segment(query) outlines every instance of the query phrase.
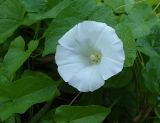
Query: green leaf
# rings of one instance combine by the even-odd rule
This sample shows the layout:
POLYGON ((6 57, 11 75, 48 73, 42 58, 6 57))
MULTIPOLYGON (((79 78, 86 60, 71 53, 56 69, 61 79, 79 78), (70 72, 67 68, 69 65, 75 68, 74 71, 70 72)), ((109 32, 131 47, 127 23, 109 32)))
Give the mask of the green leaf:
POLYGON ((29 12, 40 13, 44 12, 47 6, 48 1, 44 0, 33 0, 35 1, 31 0, 22 0, 23 5, 24 3, 25 9, 29 12))
POLYGON ((59 10, 61 10, 66 7, 62 7, 64 6, 68 3, 70 3, 73 1, 71 0, 53 0, 55 1, 51 0, 33 0, 35 1, 31 0, 22 0, 23 5, 24 5, 27 12, 32 13, 40 14, 44 14, 49 11, 50 11, 50 14, 55 14, 59 8, 59 10), (52 12, 54 13, 51 13, 52 12))
MULTIPOLYGON (((62 0, 47 0, 48 2, 47 2, 47 7, 48 7, 48 9, 50 9, 55 6, 58 5, 59 3, 62 2, 62 0)), ((63 0, 64 1, 64 0, 63 0)), ((68 0, 69 1, 69 0, 68 0)))
POLYGON ((4 70, 0 70, 0 83, 3 83, 7 81, 11 81, 14 76, 15 72, 19 69, 28 58, 31 54, 37 47, 38 45, 38 41, 33 40, 29 42, 28 47, 28 48, 25 52, 25 43, 22 37, 19 37, 17 38, 12 42, 8 51, 4 58, 3 63, 3 67, 2 69, 4 70), (7 79, 4 81, 3 77, 7 79))
POLYGON ((159 39, 160 31, 160 18, 158 23, 157 21, 157 23, 152 29, 152 34, 150 36, 149 41, 152 41, 152 45, 158 54, 160 55, 160 37, 159 39))
POLYGON ((1 26, 0 31, 0 43, 3 43, 6 39, 12 35, 17 28, 18 27, 22 24, 25 12, 24 7, 21 5, 20 0, 4 0, 0 2, 0 28, 1 26))
POLYGON ((144 82, 145 85, 148 90, 152 93, 156 94, 160 94, 160 75, 159 77, 160 73, 160 63, 159 65, 160 61, 160 57, 151 57, 149 61, 146 65, 142 72, 142 74, 144 78, 145 81, 144 82))
POLYGON ((105 118, 110 112, 110 110, 111 109, 100 106, 96 106, 97 105, 93 106, 61 106, 56 109, 55 115, 55 119, 57 123, 68 123, 66 122, 75 123, 102 123, 102 122, 105 118))
POLYGON ((155 106, 154 111, 155 113, 158 118, 160 119, 160 103, 159 103, 155 106))
POLYGON ((128 67, 132 66, 136 57, 136 44, 133 36, 129 27, 126 25, 122 23, 121 23, 116 26, 116 30, 119 36, 122 41, 124 46, 125 56, 125 65, 123 66, 128 67))
POLYGON ((125 0, 125 10, 128 14, 130 12, 133 7, 135 3, 135 0, 125 0))
MULTIPOLYGON (((27 17, 25 18, 24 25, 30 25, 38 21, 39 20, 45 19, 48 18, 55 18, 57 17, 62 19, 63 18, 74 17, 82 19, 86 19, 89 14, 93 11, 96 6, 96 1, 94 0, 88 0, 90 1, 82 0, 64 0, 60 2, 58 3, 60 4, 58 4, 49 10, 48 10, 41 14, 35 13, 32 12, 28 13, 27 17)), ((31 3, 34 1, 29 0, 27 1, 31 1, 30 5, 35 5, 33 4, 31 3)), ((33 7, 32 8, 36 8, 35 6, 33 7)), ((40 3, 41 2, 37 3, 40 4, 40 3)), ((34 9, 32 9, 30 9, 32 10, 34 9)))
POLYGON ((55 112, 55 109, 54 108, 49 111, 44 115, 43 114, 43 118, 42 116, 40 120, 38 123, 54 123, 55 121, 53 118, 53 114, 54 116, 53 112, 55 112))
POLYGON ((149 3, 151 5, 153 5, 158 4, 159 0, 146 0, 148 4, 149 3))
POLYGON ((61 12, 60 14, 59 12, 58 18, 62 18, 75 17, 81 19, 87 19, 87 18, 92 12, 95 8, 96 6, 96 1, 94 0, 86 0, 88 1, 84 0, 74 0, 71 4, 62 11, 61 12))
POLYGON ((135 3, 135 0, 104 0, 104 3, 108 6, 112 8, 116 13, 121 13, 128 12, 126 13, 130 12, 135 3))
POLYGON ((102 3, 102 0, 96 0, 97 3, 102 3))
POLYGON ((116 17, 113 13, 112 9, 103 5, 99 5, 99 7, 98 5, 89 17, 89 20, 92 20, 106 23, 108 25, 115 26, 116 24, 116 17))
POLYGON ((155 14, 152 11, 152 7, 147 4, 135 4, 135 5, 131 11, 129 12, 128 16, 123 16, 122 20, 121 20, 122 22, 127 24, 132 32, 134 37, 137 38, 143 37, 151 33, 151 28, 157 23, 157 19, 155 14))
MULTIPOLYGON (((38 72, 27 70, 25 70, 21 77, 24 77, 22 78, 29 76, 33 77, 36 76, 44 76, 44 74, 40 72, 36 71, 38 72)), ((60 86, 58 85, 62 82, 60 81, 56 81, 53 83, 57 86, 60 86)))
POLYGON ((48 55, 46 54, 54 53, 56 49, 56 47, 58 43, 58 41, 64 34, 66 32, 75 25, 79 22, 82 21, 76 18, 72 17, 71 18, 59 19, 53 20, 53 21, 46 32, 46 37, 45 46, 44 50, 43 55, 48 55))
POLYGON ((56 18, 58 14, 66 8, 72 3, 73 3, 73 0, 64 0, 58 4, 54 7, 48 11, 43 15, 45 18, 56 18))
POLYGON ((52 4, 55 2, 50 0, 50 1, 47 2, 49 3, 45 6, 46 10, 43 10, 40 14, 40 11, 36 9, 37 10, 33 10, 36 8, 36 5, 41 4, 41 1, 43 4, 44 0, 38 1, 40 0, 36 1, 38 3, 35 3, 35 1, 33 2, 32 0, 28 0, 29 2, 23 4, 27 4, 25 5, 31 7, 31 9, 28 8, 28 12, 26 17, 23 23, 25 25, 30 25, 40 20, 50 18, 56 18, 58 14, 71 4, 74 1, 70 0, 65 0, 61 1, 57 4, 56 5, 51 7, 51 8, 47 6, 51 6, 49 5, 48 4, 50 4, 51 1, 52 4), (36 12, 31 12, 31 10, 34 11, 36 12), (49 8, 51 9, 48 9, 49 8))
POLYGON ((124 11, 125 0, 104 0, 104 3, 108 6, 112 8, 116 13, 123 13, 124 11))
POLYGON ((57 89, 56 84, 53 80, 46 75, 41 73, 36 73, 35 76, 27 76, 23 77, 15 82, 10 84, 0 85, 0 116, 1 120, 5 120, 15 113, 23 113, 34 104, 39 103, 46 101, 48 101, 55 97, 59 95, 59 93, 57 89))
POLYGON ((132 79, 132 73, 131 69, 127 68, 125 68, 122 70, 123 71, 118 74, 119 75, 114 76, 105 82, 104 88, 105 87, 110 88, 120 88, 124 87, 129 84, 130 81, 131 83, 132 79))
POLYGON ((135 43, 137 43, 138 50, 146 55, 150 57, 154 57, 154 56, 158 57, 159 55, 158 54, 147 40, 139 40, 135 43))

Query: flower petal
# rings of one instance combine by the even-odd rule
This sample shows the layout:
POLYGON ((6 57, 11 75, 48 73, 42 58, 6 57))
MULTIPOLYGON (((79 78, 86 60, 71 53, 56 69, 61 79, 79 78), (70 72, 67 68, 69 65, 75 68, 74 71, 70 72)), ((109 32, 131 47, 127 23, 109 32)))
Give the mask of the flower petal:
POLYGON ((63 79, 65 82, 69 82, 72 77, 87 66, 83 65, 85 64, 79 63, 74 63, 70 64, 62 65, 58 66, 58 71, 60 75, 63 79))
POLYGON ((115 32, 116 31, 112 28, 108 26, 107 25, 105 29, 97 41, 95 45, 96 45, 96 46, 101 52, 103 56, 111 58, 111 59, 123 62, 125 58, 125 56, 123 48, 123 44, 121 40, 119 38, 115 32))
POLYGON ((80 23, 77 25, 77 40, 79 40, 81 42, 86 44, 87 43, 93 46, 94 46, 95 43, 98 39, 101 34, 105 28, 106 24, 105 23, 101 23, 94 21, 84 21, 80 23))
POLYGON ((84 21, 76 25, 71 29, 67 32, 65 34, 61 39, 58 40, 59 44, 66 48, 71 50, 80 52, 84 54, 84 52, 89 52, 91 51, 87 49, 89 48, 89 49, 93 48, 94 45, 96 41, 96 39, 97 41, 102 32, 105 28, 106 24, 93 21, 84 21))
POLYGON ((80 49, 80 45, 79 44, 76 40, 76 38, 75 38, 77 34, 76 35, 77 25, 75 25, 75 26, 63 35, 62 38, 60 38, 58 42, 59 42, 60 45, 66 48, 71 50, 76 51, 79 49, 80 49))
POLYGON ((102 76, 104 80, 106 80, 120 72, 122 70, 124 62, 114 60, 110 58, 106 57, 102 57, 101 62, 98 66, 98 70, 101 75, 102 76))
POLYGON ((122 70, 124 62, 125 57, 123 47, 122 41, 119 39, 113 28, 108 26, 104 23, 97 22, 93 21, 85 21, 76 25, 71 29, 58 41, 60 45, 57 48, 55 59, 58 66, 58 71, 62 78, 71 85, 79 90, 79 91, 84 92, 93 91, 99 88, 104 84, 104 80, 105 80, 120 72, 122 70), (96 53, 100 53, 101 57, 102 57, 100 63, 98 64, 93 64, 90 60, 90 56, 96 53))
POLYGON ((59 45, 58 44, 56 51, 55 60, 57 65, 63 65, 76 63, 80 63, 86 65, 90 64, 89 63, 86 57, 80 54, 70 50, 66 49, 66 48, 59 45))
POLYGON ((95 66, 90 66, 88 67, 87 67, 83 69, 73 76, 73 77, 69 82, 69 84, 76 88, 81 92, 86 92, 91 91, 91 92, 99 88, 104 85, 104 81, 102 77, 97 71, 96 69, 98 68, 95 66))

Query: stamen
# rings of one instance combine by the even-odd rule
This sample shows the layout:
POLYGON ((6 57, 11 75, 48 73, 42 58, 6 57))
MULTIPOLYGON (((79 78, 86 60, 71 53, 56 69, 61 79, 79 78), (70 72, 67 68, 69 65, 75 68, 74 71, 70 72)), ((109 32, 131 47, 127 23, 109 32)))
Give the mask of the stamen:
POLYGON ((96 64, 100 63, 101 59, 101 54, 97 53, 96 54, 92 54, 90 55, 90 59, 92 64, 96 64))

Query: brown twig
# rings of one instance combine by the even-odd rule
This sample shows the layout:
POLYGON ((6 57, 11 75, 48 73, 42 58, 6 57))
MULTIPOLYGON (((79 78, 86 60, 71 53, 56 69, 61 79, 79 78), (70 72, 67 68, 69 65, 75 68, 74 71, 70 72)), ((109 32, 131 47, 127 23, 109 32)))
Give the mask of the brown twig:
POLYGON ((142 100, 142 96, 141 92, 140 83, 138 80, 138 77, 136 71, 137 73, 136 69, 136 65, 134 64, 132 68, 133 77, 135 82, 136 92, 138 101, 141 101, 142 100))
POLYGON ((148 116, 152 110, 152 106, 149 105, 140 112, 139 113, 133 120, 134 123, 142 123, 148 116))

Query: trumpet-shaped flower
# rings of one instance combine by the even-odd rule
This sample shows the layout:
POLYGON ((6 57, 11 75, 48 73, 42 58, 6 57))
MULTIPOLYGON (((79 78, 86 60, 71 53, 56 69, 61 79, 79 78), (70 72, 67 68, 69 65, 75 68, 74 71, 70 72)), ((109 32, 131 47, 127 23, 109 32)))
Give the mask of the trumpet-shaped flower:
POLYGON ((76 88, 81 92, 84 92, 93 91, 99 88, 104 85, 105 81, 122 70, 124 63, 125 56, 124 53, 122 41, 120 40, 112 27, 108 26, 104 23, 92 21, 83 21, 75 26, 67 32, 64 35, 60 40, 59 38, 59 45, 57 46, 56 53, 55 57, 56 63, 58 66, 58 72, 65 82, 67 82, 72 86, 76 88))

